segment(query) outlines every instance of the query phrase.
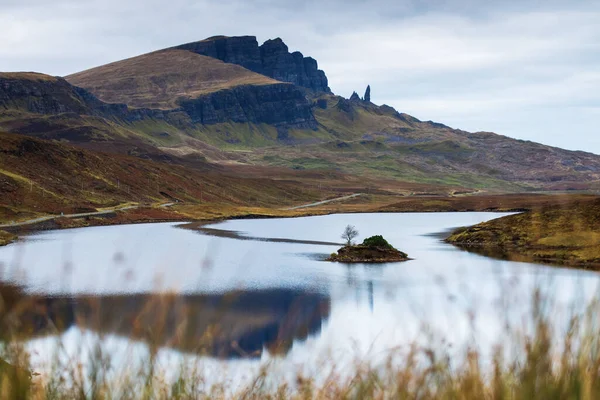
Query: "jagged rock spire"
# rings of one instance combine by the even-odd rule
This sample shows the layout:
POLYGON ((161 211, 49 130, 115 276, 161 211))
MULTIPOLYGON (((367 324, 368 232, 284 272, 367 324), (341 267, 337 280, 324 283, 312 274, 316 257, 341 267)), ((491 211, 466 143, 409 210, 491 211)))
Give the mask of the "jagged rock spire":
POLYGON ((371 101, 371 89, 369 84, 366 89, 364 97, 364 101, 369 102, 371 101))
POLYGON ((354 91, 351 96, 350 99, 352 101, 359 101, 361 100, 359 96, 356 92, 357 91, 354 91))

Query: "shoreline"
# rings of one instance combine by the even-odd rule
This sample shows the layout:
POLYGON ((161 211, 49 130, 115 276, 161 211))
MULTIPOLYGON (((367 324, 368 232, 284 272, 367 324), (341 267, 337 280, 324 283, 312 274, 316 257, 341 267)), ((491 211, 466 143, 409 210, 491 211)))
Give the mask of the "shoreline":
MULTIPOLYGON (((5 232, 12 235, 12 240, 7 242, 0 241, 0 247, 17 242, 23 236, 39 232, 58 230, 63 230, 103 226, 114 226, 153 223, 182 222, 182 228, 201 231, 208 230, 202 226, 232 220, 291 218, 296 218, 337 214, 352 214, 375 213, 385 214, 390 213, 457 213, 480 212, 498 213, 517 212, 513 210, 498 210, 494 209, 470 210, 459 209, 455 210, 398 210, 386 209, 382 210, 364 209, 320 209, 316 211, 303 211, 307 208, 294 209, 294 214, 282 213, 291 210, 265 209, 265 213, 251 212, 247 214, 237 214, 218 216, 211 218, 195 218, 186 214, 178 213, 176 207, 171 207, 171 213, 176 214, 171 218, 116 219, 121 212, 127 218, 127 213, 121 210, 89 218, 85 217, 68 219, 69 222, 61 222, 68 218, 54 218, 26 225, 8 226, 0 229, 0 233, 5 232), (195 227, 187 227, 183 225, 195 225, 195 227)), ((223 231, 223 235, 219 234, 221 230, 208 228, 211 232, 206 234, 213 236, 223 236, 245 240, 281 241, 288 239, 246 237, 239 235, 232 235, 233 231, 223 231)), ((452 234, 453 230, 434 234, 442 240, 452 234)), ((340 245, 340 243, 326 242, 327 245, 340 245)), ((367 207, 371 204, 362 204, 361 206, 367 207)), ((325 244, 323 241, 316 244, 325 244)), ((144 210, 143 207, 136 210, 144 210)))
POLYGON ((540 263, 596 271, 600 270, 600 196, 592 201, 540 207, 525 213, 511 215, 471 226, 457 229, 444 241, 461 249, 493 258, 540 263))
MULTIPOLYGON (((507 216, 503 216, 484 223, 485 227, 492 225, 494 235, 503 230, 523 229, 514 218, 526 218, 543 210, 558 210, 568 216, 572 207, 588 208, 600 203, 600 196, 579 196, 549 195, 545 196, 507 195, 485 195, 487 196, 437 197, 435 203, 423 204, 433 198, 409 198, 401 196, 392 196, 374 199, 365 196, 362 202, 335 203, 319 207, 290 210, 268 207, 261 208, 255 207, 223 206, 208 204, 182 204, 164 209, 152 207, 116 211, 102 215, 72 219, 60 218, 46 220, 35 224, 0 228, 0 247, 18 241, 21 236, 37 232, 98 226, 107 226, 148 223, 181 222, 185 229, 195 229, 214 236, 225 236, 244 240, 289 241, 283 238, 263 238, 245 237, 234 232, 202 227, 227 220, 250 219, 292 218, 337 214, 372 213, 424 213, 447 212, 521 212, 507 216), (443 204, 437 201, 444 199, 443 204)), ((600 258, 579 259, 571 256, 577 248, 564 246, 552 247, 527 246, 510 240, 510 236, 502 236, 502 245, 495 244, 492 239, 472 234, 482 232, 480 225, 460 228, 433 234, 440 240, 464 250, 499 259, 529 262, 588 270, 600 270, 600 258), (457 233, 471 232, 468 237, 456 238, 457 233)), ((575 235, 576 231, 569 230, 561 232, 566 240, 575 235)), ((593 227, 588 231, 600 233, 600 229, 593 227)), ((338 243, 319 243, 313 244, 334 245, 338 243)), ((555 232, 549 229, 548 234, 555 232)))
POLYGON ((553 267, 574 269, 578 270, 600 272, 600 262, 590 262, 570 260, 566 260, 562 258, 554 257, 539 257, 523 252, 518 246, 510 246, 504 247, 492 243, 485 244, 454 243, 442 238, 442 240, 446 243, 468 252, 499 260, 518 262, 523 262, 553 267))

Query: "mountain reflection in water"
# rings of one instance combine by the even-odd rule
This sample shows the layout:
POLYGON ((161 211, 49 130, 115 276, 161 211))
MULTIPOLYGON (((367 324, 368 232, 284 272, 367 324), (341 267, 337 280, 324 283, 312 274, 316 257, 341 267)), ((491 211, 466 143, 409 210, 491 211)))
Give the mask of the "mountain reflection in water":
POLYGON ((265 347, 272 353, 287 353, 294 340, 301 340, 320 331, 323 322, 330 316, 330 299, 322 294, 285 289, 246 291, 232 291, 222 294, 148 294, 49 296, 25 293, 20 287, 6 283, 0 283, 1 304, 0 317, 1 340, 24 339, 59 334, 74 326, 103 334, 112 334, 138 341, 143 341, 156 348, 165 347, 185 352, 222 358, 259 357, 265 347))

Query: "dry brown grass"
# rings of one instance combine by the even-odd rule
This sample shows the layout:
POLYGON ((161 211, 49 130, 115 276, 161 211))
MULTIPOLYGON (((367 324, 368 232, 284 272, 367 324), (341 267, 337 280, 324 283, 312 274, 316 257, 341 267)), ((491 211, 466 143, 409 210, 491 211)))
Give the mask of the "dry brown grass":
MULTIPOLYGON (((318 191, 315 187, 301 183, 302 174, 298 174, 297 180, 279 180, 257 176, 238 177, 224 169, 206 165, 205 171, 196 168, 156 162, 125 156, 92 152, 67 145, 14 134, 0 133, 0 222, 29 220, 37 215, 87 212, 124 203, 151 204, 180 201, 178 202, 207 204, 214 208, 227 207, 282 207, 319 200, 319 196, 332 194, 329 190, 318 191)), ((148 219, 164 219, 154 212, 148 219)))
POLYGON ((57 78, 45 74, 33 72, 0 72, 0 78, 11 79, 33 80, 40 81, 44 81, 53 82, 57 81, 57 78))
MULTIPOLYGON (((211 384, 207 380, 202 366, 182 366, 168 379, 157 358, 160 343, 149 342, 147 358, 141 366, 133 366, 118 376, 111 375, 111 354, 101 341, 86 361, 90 368, 84 369, 77 359, 54 357, 51 371, 28 378, 31 357, 17 337, 6 336, 0 348, 0 356, 8 362, 0 362, 0 393, 2 398, 63 399, 302 399, 310 400, 358 399, 465 399, 515 400, 536 399, 596 399, 600 389, 600 337, 596 334, 599 305, 597 299, 574 314, 565 330, 558 330, 546 308, 549 304, 539 291, 533 295, 531 321, 532 330, 527 333, 517 326, 508 327, 503 342, 494 347, 475 350, 475 345, 454 353, 445 345, 412 343, 403 357, 390 351, 388 362, 376 367, 360 361, 340 368, 350 367, 350 374, 322 371, 320 376, 306 376, 298 372, 295 380, 273 379, 273 375, 282 376, 277 369, 277 363, 264 365, 249 382, 236 389, 224 384, 211 384)), ((129 310, 136 317, 157 320, 156 331, 162 330, 164 306, 178 301, 177 296, 157 299, 150 297, 137 308, 129 310)), ((3 310, 26 310, 14 290, 10 290, 6 303, 10 308, 3 310)), ((92 321, 98 323, 104 318, 114 319, 113 308, 92 321)), ((120 303, 118 297, 106 299, 112 306, 120 303)), ((258 320, 250 321, 250 325, 264 323, 258 320)), ((240 321, 229 321, 236 327, 240 321)))
POLYGON ((15 235, 5 231, 1 230, 0 231, 0 246, 6 245, 16 240, 16 236, 15 235))
POLYGON ((529 212, 505 217, 486 222, 467 228, 460 229, 448 238, 449 242, 459 246, 489 255, 512 259, 528 260, 596 269, 600 268, 600 197, 596 196, 562 198, 558 203, 540 203, 529 212))
POLYGON ((585 194, 556 194, 550 193, 544 194, 518 193, 516 194, 483 194, 448 196, 412 196, 402 197, 391 203, 380 207, 377 211, 386 212, 393 212, 418 211, 422 212, 441 211, 451 212, 460 211, 522 211, 536 209, 548 206, 566 206, 578 201, 586 202, 595 200, 597 196, 585 194))
POLYGON ((111 103, 124 103, 130 106, 163 109, 178 108, 178 100, 194 98, 209 93, 242 85, 266 85, 280 82, 248 70, 240 66, 229 64, 213 58, 200 55, 184 50, 168 49, 147 54, 83 71, 66 77, 71 84, 87 89, 103 101, 111 103))

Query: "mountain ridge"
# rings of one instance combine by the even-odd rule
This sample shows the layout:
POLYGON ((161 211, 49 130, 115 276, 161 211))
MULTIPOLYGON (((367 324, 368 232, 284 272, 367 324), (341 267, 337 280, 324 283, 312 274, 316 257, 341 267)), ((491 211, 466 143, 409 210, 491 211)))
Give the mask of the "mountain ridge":
MULTIPOLYGON (((284 169, 337 171, 368 179, 381 178, 412 182, 514 192, 529 190, 595 190, 600 187, 600 156, 583 152, 574 152, 485 132, 470 133, 436 122, 420 120, 386 105, 379 106, 371 102, 371 86, 363 98, 346 99, 324 90, 318 91, 292 83, 276 81, 240 65, 251 61, 258 70, 261 50, 254 36, 240 38, 216 37, 150 53, 61 78, 0 74, 0 129, 57 140, 67 140, 90 149, 110 149, 128 154, 174 162, 180 159, 244 165, 261 165, 284 169), (199 43, 232 63, 180 48, 193 45, 198 52, 203 51, 199 43), (125 83, 137 77, 140 90, 125 83), (136 106, 157 104, 164 108, 145 108, 136 106), (119 101, 123 103, 106 103, 101 99, 119 101), (178 61, 176 54, 184 58, 182 65, 178 61), (72 86, 67 80, 86 87, 72 86), (248 45, 252 56, 245 56, 248 45)), ((280 38, 265 42, 267 48, 274 45, 283 54, 292 55, 280 38)))

